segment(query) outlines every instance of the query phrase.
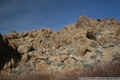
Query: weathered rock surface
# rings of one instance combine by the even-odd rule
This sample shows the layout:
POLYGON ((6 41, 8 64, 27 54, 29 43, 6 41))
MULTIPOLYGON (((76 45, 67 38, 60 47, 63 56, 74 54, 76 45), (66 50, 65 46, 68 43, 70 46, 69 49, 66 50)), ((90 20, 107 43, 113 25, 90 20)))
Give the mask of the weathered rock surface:
POLYGON ((22 45, 18 46, 18 50, 17 48, 18 53, 22 55, 22 54, 26 53, 32 49, 32 47, 28 45, 22 45))
POLYGON ((35 71, 44 73, 53 72, 65 72, 73 69, 77 67, 88 69, 92 69, 94 67, 92 64, 97 62, 97 63, 106 61, 110 61, 115 59, 116 55, 120 54, 120 22, 119 22, 114 18, 110 20, 108 19, 110 18, 105 18, 104 20, 98 19, 99 20, 94 19, 90 19, 86 16, 84 15, 79 18, 75 24, 72 24, 64 27, 63 29, 56 32, 53 31, 48 28, 43 28, 39 30, 28 31, 20 33, 18 33, 15 31, 13 31, 9 34, 4 35, 0 35, 0 69, 1 73, 8 73, 5 71, 7 71, 14 76, 20 75, 24 73, 24 71, 28 72, 29 73, 31 71, 35 71))
POLYGON ((29 59, 29 55, 26 53, 22 55, 20 62, 20 64, 22 64, 26 63, 29 59))
POLYGON ((47 63, 46 65, 46 62, 42 61, 41 62, 36 64, 36 70, 39 72, 45 73, 50 71, 50 69, 47 63))

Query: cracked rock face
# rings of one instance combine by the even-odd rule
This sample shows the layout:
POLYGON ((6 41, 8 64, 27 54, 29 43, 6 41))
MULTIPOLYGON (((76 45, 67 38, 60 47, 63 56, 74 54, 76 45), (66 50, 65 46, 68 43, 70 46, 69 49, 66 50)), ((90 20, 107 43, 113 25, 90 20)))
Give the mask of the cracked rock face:
POLYGON ((24 71, 29 72, 34 71, 43 73, 56 72, 64 72, 72 70, 78 67, 82 69, 83 68, 90 70, 88 69, 93 69, 94 66, 92 64, 96 62, 99 63, 103 63, 101 62, 115 60, 116 55, 120 55, 120 25, 114 17, 110 22, 109 18, 105 18, 104 20, 98 19, 99 20, 91 19, 90 19, 86 16, 81 16, 77 21, 75 24, 72 24, 64 27, 63 29, 56 32, 53 31, 48 28, 43 28, 39 30, 27 31, 22 33, 18 33, 15 31, 13 31, 9 34, 4 35, 0 35, 0 70, 2 74, 9 74, 13 76, 21 75, 25 74, 24 71))

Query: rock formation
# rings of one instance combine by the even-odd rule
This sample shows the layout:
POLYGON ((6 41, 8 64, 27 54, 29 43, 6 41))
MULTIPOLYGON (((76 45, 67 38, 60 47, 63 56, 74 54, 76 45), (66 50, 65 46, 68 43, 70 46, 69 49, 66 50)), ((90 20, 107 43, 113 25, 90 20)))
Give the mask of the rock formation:
POLYGON ((25 71, 32 72, 34 71, 43 73, 54 72, 60 72, 58 73, 65 72, 71 70, 72 70, 77 67, 83 68, 87 68, 88 67, 87 63, 88 63, 92 66, 93 63, 98 62, 96 63, 101 63, 105 61, 110 61, 113 59, 113 55, 120 54, 120 25, 114 17, 110 22, 109 18, 105 18, 104 20, 98 19, 99 20, 94 19, 90 19, 86 16, 84 15, 79 18, 75 24, 72 24, 64 27, 63 29, 56 32, 53 31, 48 28, 43 28, 39 30, 28 31, 20 33, 18 33, 15 31, 13 31, 9 34, 4 35, 0 35, 0 68, 1 74, 8 74, 12 76, 16 75, 24 74, 25 71))
MULTIPOLYGON (((9 42, 6 38, 2 37, 1 33, 0 35, 0 68, 1 74, 3 71, 3 73, 7 71, 10 72, 7 70, 11 70, 12 67, 16 67, 20 59, 20 57, 15 49, 15 44, 10 41, 9 42)), ((9 74, 12 72, 8 73, 9 74)))

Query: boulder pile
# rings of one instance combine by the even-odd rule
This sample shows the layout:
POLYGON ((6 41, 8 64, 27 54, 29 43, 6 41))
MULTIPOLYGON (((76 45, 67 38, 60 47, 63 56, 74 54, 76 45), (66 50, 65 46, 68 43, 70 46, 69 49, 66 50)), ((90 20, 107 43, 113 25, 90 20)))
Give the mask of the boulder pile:
POLYGON ((43 28, 39 30, 28 31, 20 33, 18 33, 15 31, 13 31, 9 34, 4 35, 0 35, 0 73, 2 74, 6 74, 12 76, 22 75, 28 73, 36 72, 47 73, 54 72, 59 73, 63 73, 74 69, 79 67, 80 68, 92 69, 93 66, 94 68, 94 63, 102 63, 107 61, 111 61, 114 57, 116 55, 120 54, 120 22, 119 22, 114 18, 110 20, 108 19, 110 18, 105 18, 104 20, 98 19, 99 20, 94 19, 90 19, 86 16, 84 15, 79 18, 75 24, 72 24, 64 27, 63 29, 56 32, 53 31, 48 28, 43 28))

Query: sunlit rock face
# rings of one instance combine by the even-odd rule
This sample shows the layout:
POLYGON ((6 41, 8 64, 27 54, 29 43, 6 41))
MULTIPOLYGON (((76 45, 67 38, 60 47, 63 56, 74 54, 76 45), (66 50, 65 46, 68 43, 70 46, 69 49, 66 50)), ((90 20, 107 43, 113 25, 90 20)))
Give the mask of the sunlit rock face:
POLYGON ((0 35, 0 70, 2 74, 7 74, 15 76, 22 74, 24 74, 25 71, 30 73, 31 72, 46 73, 53 72, 57 72, 59 73, 68 71, 73 70, 73 69, 78 67, 82 69, 91 66, 93 67, 92 64, 107 61, 111 61, 113 58, 113 56, 120 54, 120 22, 119 22, 114 18, 113 17, 110 21, 108 17, 103 20, 99 19, 88 18, 87 16, 83 15, 78 19, 76 23, 69 25, 65 26, 62 30, 55 32, 48 28, 43 28, 39 30, 28 31, 20 33, 18 33, 15 31, 13 31, 9 34, 4 35, 0 35))

